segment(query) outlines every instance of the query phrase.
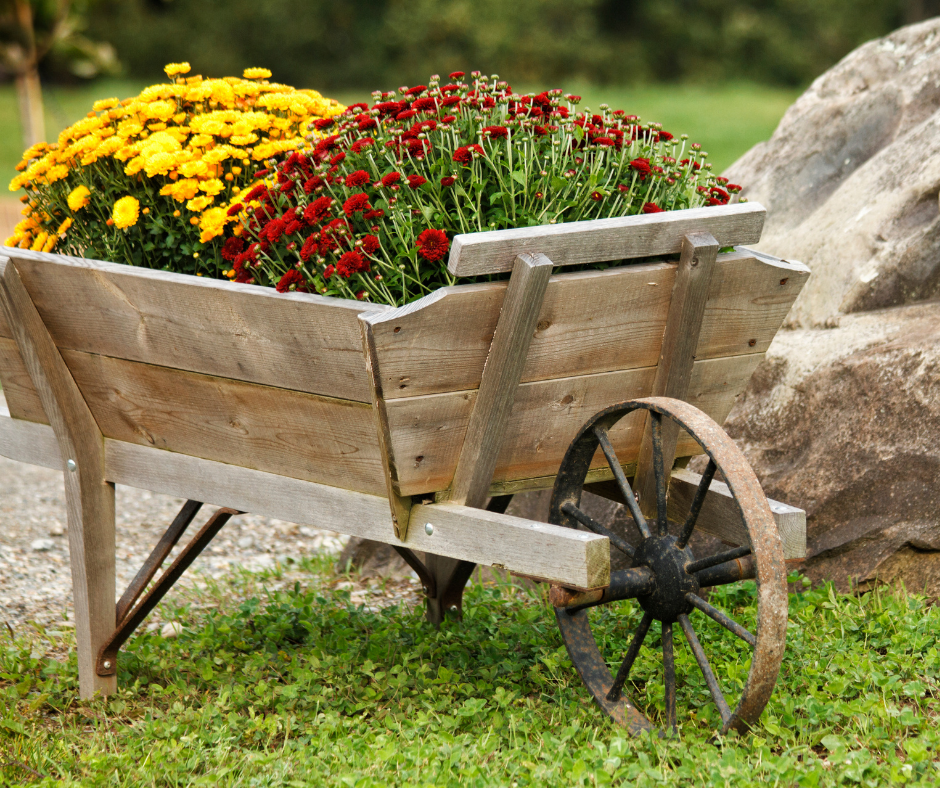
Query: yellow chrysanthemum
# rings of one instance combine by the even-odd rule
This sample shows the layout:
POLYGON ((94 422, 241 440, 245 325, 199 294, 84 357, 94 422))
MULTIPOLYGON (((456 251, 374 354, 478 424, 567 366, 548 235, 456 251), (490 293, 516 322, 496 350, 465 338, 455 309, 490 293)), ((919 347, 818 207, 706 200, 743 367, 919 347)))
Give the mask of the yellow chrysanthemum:
POLYGON ((165 73, 170 77, 189 73, 191 67, 188 62, 182 62, 180 63, 174 63, 166 65, 164 68, 165 73))
POLYGON ((85 185, 80 185, 70 192, 67 198, 67 203, 70 209, 75 212, 85 207, 88 203, 90 194, 90 190, 85 185))
POLYGON ((48 238, 48 233, 42 230, 33 240, 30 249, 34 251, 41 251, 46 242, 48 238))
POLYGON ((119 105, 120 103, 119 99, 115 98, 109 98, 96 101, 93 105, 93 110, 96 112, 102 112, 113 108, 119 105))
POLYGON ((65 234, 72 225, 73 221, 71 217, 67 217, 59 226, 56 232, 56 236, 61 236, 65 234))
POLYGON ((210 196, 198 196, 188 201, 185 207, 194 212, 201 212, 210 205, 214 200, 214 198, 210 196))
POLYGON ((113 206, 112 219, 116 227, 123 229, 133 226, 137 223, 139 216, 139 201, 132 196, 128 195, 117 200, 113 206))
POLYGON ((264 68, 249 68, 244 70, 243 75, 244 78, 249 80, 262 79, 267 79, 271 77, 273 73, 269 70, 264 68))

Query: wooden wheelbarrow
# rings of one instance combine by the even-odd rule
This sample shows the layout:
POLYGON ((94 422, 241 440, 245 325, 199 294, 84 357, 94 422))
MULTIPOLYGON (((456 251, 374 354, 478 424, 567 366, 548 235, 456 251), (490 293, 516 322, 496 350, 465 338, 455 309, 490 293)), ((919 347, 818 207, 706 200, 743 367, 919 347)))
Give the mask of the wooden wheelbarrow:
POLYGON ((805 554, 805 518, 799 510, 767 500, 745 458, 720 428, 809 275, 807 268, 740 247, 759 240, 765 211, 755 203, 456 236, 448 266, 457 277, 509 273, 509 279, 448 287, 400 308, 300 294, 12 248, 0 249, 0 378, 10 414, 0 417, 0 454, 64 471, 82 696, 115 691, 118 649, 230 516, 247 511, 390 543, 423 580, 431 621, 462 608, 462 591, 476 563, 552 583, 550 596, 569 653, 595 699, 608 714, 638 732, 653 725, 622 690, 652 622, 660 621, 666 693, 660 724, 674 727, 677 720, 673 630, 678 623, 700 666, 726 731, 755 721, 770 696, 783 654, 787 607, 785 559, 805 554), (114 484, 123 484, 188 499, 183 509, 116 604, 114 484), (729 704, 693 627, 713 626, 708 617, 741 638, 740 664, 751 663, 744 687, 729 704), (644 615, 626 654, 602 654, 591 631, 589 611, 605 606, 639 604, 644 615), (752 634, 708 602, 706 588, 756 578, 758 622, 752 634), (553 487, 550 524, 504 514, 513 493, 553 487), (581 505, 585 489, 625 505, 633 536, 597 522, 581 505), (159 579, 161 565, 203 503, 221 506, 159 579), (717 536, 717 548, 695 555, 688 543, 693 532, 717 536), (551 271, 598 261, 634 261, 604 270, 551 271), (685 467, 689 457, 708 455, 701 477, 685 467), (611 572, 612 551, 624 568, 611 572))

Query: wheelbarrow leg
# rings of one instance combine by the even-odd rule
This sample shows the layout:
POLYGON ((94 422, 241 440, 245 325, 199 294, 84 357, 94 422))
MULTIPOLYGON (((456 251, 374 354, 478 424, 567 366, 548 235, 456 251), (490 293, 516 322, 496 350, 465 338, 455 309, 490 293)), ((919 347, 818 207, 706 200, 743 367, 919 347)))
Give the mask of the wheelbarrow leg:
MULTIPOLYGON (((434 582, 426 599, 426 617, 435 627, 439 627, 446 615, 450 615, 458 620, 462 619, 462 599, 464 590, 477 564, 472 562, 430 554, 426 554, 424 563, 434 582)), ((513 496, 509 495, 491 499, 486 507, 488 511, 504 513, 513 496)))

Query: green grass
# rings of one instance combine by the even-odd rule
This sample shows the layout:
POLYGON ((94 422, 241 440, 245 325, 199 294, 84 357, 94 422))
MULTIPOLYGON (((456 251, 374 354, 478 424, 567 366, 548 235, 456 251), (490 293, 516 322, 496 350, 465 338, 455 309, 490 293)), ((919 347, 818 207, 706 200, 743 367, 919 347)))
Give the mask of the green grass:
MULTIPOLYGON (((837 596, 828 586, 791 597, 787 653, 775 693, 758 726, 749 734, 710 741, 715 715, 686 646, 676 637, 681 730, 678 739, 632 738, 599 713, 577 678, 541 593, 509 584, 471 587, 464 622, 432 631, 418 609, 392 608, 373 613, 351 604, 348 590, 335 590, 329 564, 308 560, 309 582, 265 594, 279 574, 238 576, 163 608, 163 620, 180 620, 186 630, 174 641, 143 633, 130 641, 119 662, 119 693, 104 700, 78 701, 75 656, 61 663, 46 654, 53 646, 62 654, 62 633, 0 639, 0 784, 141 786, 539 786, 652 785, 737 786, 935 785, 937 772, 940 611, 919 597, 882 590, 862 596, 837 596)), ((642 703, 661 700, 661 669, 653 651, 644 650, 631 690, 642 703)), ((602 613, 596 628, 609 645, 623 651, 634 616, 627 609, 602 613)), ((700 638, 713 659, 741 648, 704 619, 696 619, 700 638)), ((748 594, 723 590, 714 597, 743 622, 754 622, 748 594)), ((727 691, 743 679, 740 669, 718 671, 727 691)))
MULTIPOLYGON (((716 171, 721 171, 754 144, 769 137, 783 113, 797 96, 796 92, 744 83, 711 86, 685 85, 632 88, 622 87, 593 88, 569 84, 566 89, 580 93, 584 99, 582 106, 596 107, 603 102, 641 116, 645 120, 657 120, 675 134, 687 133, 707 150, 716 171)), ((96 99, 113 96, 123 98, 137 94, 145 83, 122 80, 103 80, 79 87, 46 86, 44 92, 47 138, 54 139, 60 131, 86 114, 96 99)), ((4 183, 3 195, 23 150, 16 97, 13 87, 8 84, 0 87, 0 179, 4 183)), ((344 103, 371 100, 368 91, 331 94, 344 103)))

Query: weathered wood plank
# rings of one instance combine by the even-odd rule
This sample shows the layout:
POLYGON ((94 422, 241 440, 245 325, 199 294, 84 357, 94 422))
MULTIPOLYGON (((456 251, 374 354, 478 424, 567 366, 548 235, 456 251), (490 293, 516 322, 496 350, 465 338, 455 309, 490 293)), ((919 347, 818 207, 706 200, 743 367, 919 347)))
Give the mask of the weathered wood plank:
POLYGON ((80 692, 83 698, 91 698, 96 692, 109 693, 116 689, 115 676, 99 677, 95 670, 98 651, 115 628, 115 527, 114 486, 105 480, 103 438, 92 415, 32 301, 13 263, 7 257, 0 257, 0 303, 56 437, 62 463, 69 468, 64 474, 78 657, 80 692))
POLYGON ((414 506, 413 517, 421 527, 412 527, 406 543, 393 537, 386 497, 356 492, 113 440, 106 440, 107 474, 111 481, 167 494, 318 527, 489 566, 493 565, 580 589, 606 585, 609 574, 609 546, 606 538, 573 530, 451 504, 414 506), (423 526, 430 521, 434 532, 429 535, 423 526))
POLYGON ((11 338, 0 337, 0 381, 10 414, 15 418, 40 423, 49 423, 42 407, 42 403, 21 356, 15 340, 11 338))
POLYGON ((203 375, 69 350, 62 353, 102 430, 107 437, 275 473, 366 492, 383 492, 382 464, 370 405, 203 375))
MULTIPOLYGON (((644 263, 598 271, 573 272, 551 277, 521 379, 525 382, 652 366, 658 361, 677 266, 673 263, 644 263)), ((444 288, 406 307, 368 317, 374 331, 385 400, 478 388, 507 283, 503 282, 444 288)), ((717 258, 695 356, 700 359, 765 352, 809 274, 802 264, 770 263, 750 252, 733 252, 717 258)))
MULTIPOLYGON (((714 266, 720 245, 710 233, 692 233, 683 238, 681 258, 674 285, 661 346, 656 375, 651 392, 652 396, 687 400, 690 386, 693 366, 714 266)), ((656 518, 657 499, 651 428, 649 424, 652 418, 648 416, 638 458, 634 488, 639 497, 641 508, 647 519, 656 518)), ((665 418, 660 420, 661 432, 661 450, 660 463, 663 474, 673 467, 679 429, 675 422, 665 418)))
POLYGON ((764 207, 757 203, 740 203, 719 208, 711 207, 633 216, 459 235, 453 239, 447 269, 456 276, 473 276, 510 271, 516 256, 523 253, 541 253, 552 259, 556 265, 561 266, 679 253, 683 236, 696 232, 709 232, 716 237, 722 247, 759 242, 765 215, 764 207))
POLYGON ((372 328, 368 321, 366 314, 360 317, 360 328, 362 333, 363 351, 372 386, 372 400, 373 416, 382 464, 383 475, 395 536, 403 541, 407 538, 412 502, 410 497, 400 495, 397 491, 398 474, 391 448, 391 439, 382 383, 378 370, 378 362, 372 328))
POLYGON ((39 424, 10 417, 9 413, 0 397, 0 455, 13 460, 58 470, 64 470, 60 449, 52 428, 46 424, 39 424))
MULTIPOLYGON (((735 505, 728 486, 722 482, 712 481, 696 524, 696 529, 717 537, 730 544, 739 545, 748 543, 748 535, 739 511, 735 505)), ((782 540, 786 559, 804 558, 806 553, 806 512, 794 506, 768 499, 769 504, 782 540)), ((672 476, 667 510, 671 520, 680 522, 684 520, 701 479, 700 475, 686 469, 676 469, 672 476)))
MULTIPOLYGON (((656 370, 655 366, 639 369, 520 384, 493 477, 493 483, 555 475, 565 451, 583 423, 601 409, 630 398, 649 396, 656 370)), ((394 455, 397 462, 399 494, 419 494, 446 489, 452 477, 477 392, 466 391, 390 401, 386 403, 394 455)), ((718 421, 723 421, 763 354, 697 361, 693 368, 689 400, 718 421)), ((635 462, 642 426, 642 414, 632 414, 621 421, 611 432, 611 439, 622 463, 635 462)), ((686 436, 680 436, 677 452, 700 453, 697 445, 686 436)), ((599 452, 592 467, 607 464, 599 452)))
POLYGON ((357 318, 362 312, 386 310, 385 306, 299 293, 279 294, 272 289, 70 257, 8 249, 22 274, 23 280, 58 347, 351 400, 370 402, 370 386, 362 358, 361 340, 357 318))
POLYGON ((512 411, 514 400, 552 269, 552 261, 542 254, 518 256, 503 302, 499 320, 484 368, 480 387, 475 398, 451 487, 449 498, 454 503, 479 508, 485 507, 487 493, 500 452, 506 427, 512 411))

